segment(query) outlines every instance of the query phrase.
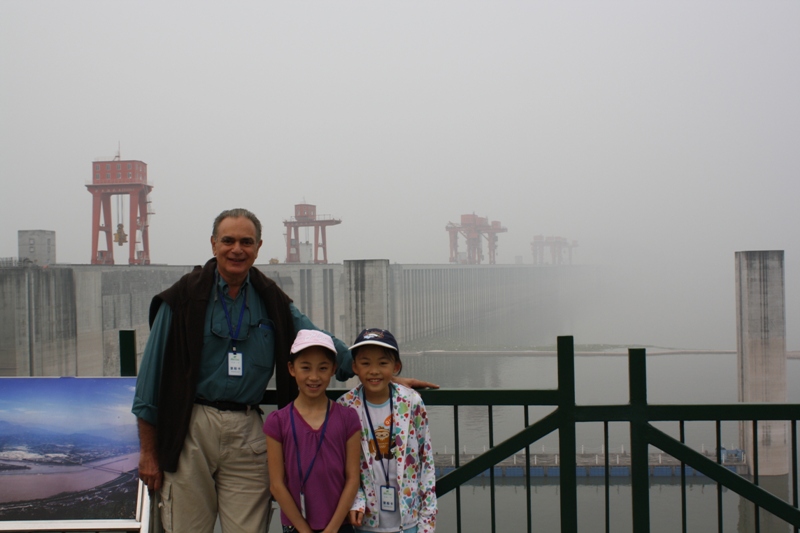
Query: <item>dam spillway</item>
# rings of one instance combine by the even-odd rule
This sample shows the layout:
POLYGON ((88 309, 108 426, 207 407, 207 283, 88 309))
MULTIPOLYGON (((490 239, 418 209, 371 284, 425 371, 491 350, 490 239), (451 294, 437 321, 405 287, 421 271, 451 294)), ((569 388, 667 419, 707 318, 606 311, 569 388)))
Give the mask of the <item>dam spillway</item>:
MULTIPOLYGON (((501 345, 525 347, 550 344, 557 335, 572 332, 577 318, 573 304, 577 294, 586 291, 591 268, 574 266, 486 265, 403 265, 383 260, 353 260, 338 264, 278 264, 256 265, 294 300, 295 304, 318 326, 348 342, 364 327, 379 327, 393 330, 401 345, 417 341, 457 347, 467 345, 476 349, 501 345)), ((193 267, 157 265, 140 266, 54 265, 46 268, 26 266, 0 268, 0 294, 3 302, 0 344, 0 376, 119 376, 119 330, 135 330, 137 355, 141 356, 149 333, 148 312, 151 297, 173 284, 193 267)))

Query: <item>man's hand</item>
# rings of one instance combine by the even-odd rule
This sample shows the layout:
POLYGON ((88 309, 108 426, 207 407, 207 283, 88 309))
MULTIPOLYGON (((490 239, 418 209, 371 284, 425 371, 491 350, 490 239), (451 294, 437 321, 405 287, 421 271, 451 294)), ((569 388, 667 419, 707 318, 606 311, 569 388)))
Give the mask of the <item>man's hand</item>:
POLYGON ((149 490, 154 491, 160 490, 163 480, 163 473, 160 469, 157 456, 157 440, 155 427, 144 420, 140 418, 137 419, 138 425, 140 444, 139 477, 149 490))
POLYGON ((163 474, 158 466, 158 462, 155 456, 140 450, 139 471, 139 478, 147 485, 148 489, 156 491, 161 489, 163 478, 163 474))
POLYGON ((423 388, 427 388, 438 389, 439 385, 429 382, 423 381, 413 378, 405 378, 397 376, 392 377, 393 382, 403 385, 410 388, 418 389, 423 388))

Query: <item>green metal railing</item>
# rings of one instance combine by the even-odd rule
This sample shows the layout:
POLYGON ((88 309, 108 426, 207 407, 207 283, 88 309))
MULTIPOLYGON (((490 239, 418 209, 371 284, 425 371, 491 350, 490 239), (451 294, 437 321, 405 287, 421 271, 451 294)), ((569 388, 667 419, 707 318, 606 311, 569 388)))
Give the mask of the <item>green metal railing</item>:
MULTIPOLYGON (((554 390, 424 390, 420 392, 427 406, 452 406, 456 450, 459 450, 459 406, 487 406, 489 414, 489 450, 463 465, 459 462, 459 453, 455 454, 455 470, 437 479, 437 496, 456 491, 457 531, 462 532, 460 487, 485 471, 489 470, 492 532, 496 530, 493 467, 519 451, 525 451, 525 483, 527 491, 527 531, 533 531, 530 486, 530 444, 558 430, 560 465, 560 516, 562 533, 578 531, 576 427, 578 423, 603 422, 605 450, 608 450, 608 422, 622 422, 630 425, 631 485, 632 495, 631 508, 634 533, 650 532, 650 512, 649 445, 653 446, 681 461, 681 484, 682 530, 686 531, 686 492, 685 469, 688 465, 717 483, 718 531, 722 531, 722 489, 726 488, 754 503, 756 511, 755 532, 759 531, 758 509, 765 510, 790 524, 796 533, 800 527, 800 511, 798 505, 796 421, 800 418, 800 404, 749 404, 651 405, 647 404, 646 353, 644 349, 629 349, 629 403, 624 405, 603 405, 581 406, 575 404, 574 346, 572 337, 558 337, 558 388, 554 390), (791 424, 791 489, 793 505, 758 486, 758 448, 757 421, 788 420, 791 424), (720 421, 753 421, 753 482, 737 474, 721 464, 720 421), (717 446, 716 462, 684 444, 684 425, 685 421, 710 421, 716 424, 717 446), (492 413, 493 406, 524 406, 525 428, 499 444, 494 443, 492 413), (528 424, 528 406, 554 406, 555 410, 533 424, 528 424), (676 439, 650 424, 665 421, 679 422, 680 439, 676 439)), ((605 452, 605 531, 610 531, 609 494, 609 454, 605 452)), ((265 403, 274 403, 273 392, 269 390, 264 399, 265 403)), ((345 391, 331 390, 329 394, 333 399, 345 391)))
MULTIPOLYGON (((755 532, 759 531, 759 508, 789 523, 797 533, 800 528, 800 510, 798 504, 796 420, 800 420, 800 404, 747 404, 651 405, 647 403, 646 354, 644 349, 629 349, 629 403, 624 405, 602 405, 580 406, 575 404, 575 370, 573 337, 558 337, 558 388, 554 390, 424 390, 420 392, 427 406, 452 406, 455 443, 455 470, 437 479, 437 495, 442 496, 455 490, 458 532, 462 532, 460 487, 488 469, 490 478, 491 518, 492 532, 496 530, 494 479, 494 466, 520 451, 525 451, 525 482, 527 493, 527 532, 533 531, 531 504, 530 445, 553 432, 558 432, 560 467, 559 485, 561 532, 578 531, 576 427, 578 423, 602 422, 604 430, 605 502, 605 531, 610 532, 608 427, 610 422, 628 423, 630 428, 631 482, 632 499, 631 504, 633 533, 650 532, 649 446, 653 446, 681 461, 681 487, 682 531, 687 532, 685 467, 689 466, 717 483, 717 530, 722 531, 722 489, 726 488, 755 504, 755 532), (790 472, 792 505, 758 486, 758 422, 767 420, 789 421, 791 425, 791 459, 790 472), (752 421, 753 432, 752 482, 722 465, 720 427, 722 421, 752 421), (464 464, 459 463, 459 408, 463 406, 486 406, 489 414, 489 450, 464 464), (716 424, 716 462, 685 445, 684 424, 688 421, 710 421, 716 424), (523 406, 525 428, 498 444, 494 444, 493 411, 494 406, 523 406), (678 421, 680 437, 676 439, 654 427, 651 422, 678 421), (533 424, 529 424, 529 406, 553 406, 555 410, 533 424)), ((267 390, 262 401, 266 405, 276 404, 275 390, 267 390)), ((336 398, 345 390, 328 390, 329 397, 336 398)))

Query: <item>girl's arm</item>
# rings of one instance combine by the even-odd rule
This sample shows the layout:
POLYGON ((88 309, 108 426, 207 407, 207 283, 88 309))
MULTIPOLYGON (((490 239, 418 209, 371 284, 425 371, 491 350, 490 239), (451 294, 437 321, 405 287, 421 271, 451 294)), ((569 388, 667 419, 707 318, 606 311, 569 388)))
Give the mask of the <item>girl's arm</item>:
POLYGON ((269 436, 266 436, 269 477, 271 494, 279 504, 282 511, 291 522, 299 533, 314 533, 303 517, 284 481, 285 471, 284 458, 281 443, 269 436))
POLYGON ((323 533, 335 533, 339 530, 348 514, 352 505, 359 487, 360 481, 360 465, 361 443, 360 431, 356 431, 346 442, 345 484, 336 509, 329 523, 323 533))
POLYGON ((419 500, 420 504, 419 517, 419 533, 433 533, 435 529, 435 520, 437 512, 437 502, 435 488, 435 473, 434 458, 430 439, 427 413, 424 405, 420 400, 415 418, 415 423, 417 432, 419 460, 418 466, 419 470, 419 500))

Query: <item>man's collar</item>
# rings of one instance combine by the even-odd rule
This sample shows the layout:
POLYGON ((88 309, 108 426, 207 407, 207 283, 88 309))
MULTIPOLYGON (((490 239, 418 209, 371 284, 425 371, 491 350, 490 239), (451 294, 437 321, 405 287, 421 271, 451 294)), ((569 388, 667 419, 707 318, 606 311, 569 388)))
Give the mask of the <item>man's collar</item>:
MULTIPOLYGON (((215 276, 217 281, 217 287, 224 293, 222 294, 227 294, 228 286, 229 285, 219 273, 218 268, 215 272, 215 276)), ((241 289, 249 285, 249 270, 247 275, 240 288, 241 289)))

